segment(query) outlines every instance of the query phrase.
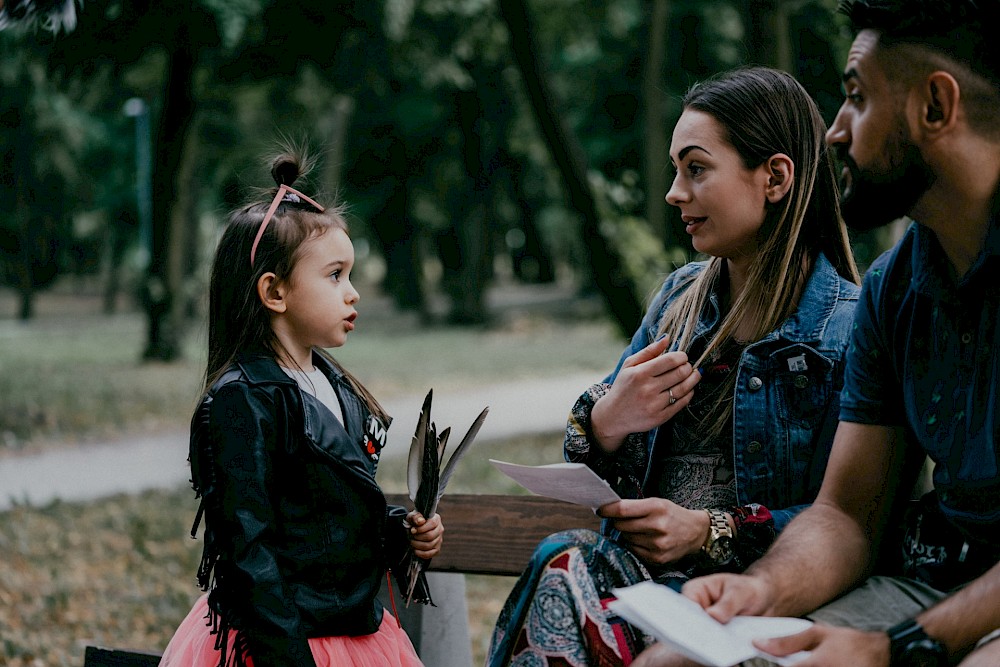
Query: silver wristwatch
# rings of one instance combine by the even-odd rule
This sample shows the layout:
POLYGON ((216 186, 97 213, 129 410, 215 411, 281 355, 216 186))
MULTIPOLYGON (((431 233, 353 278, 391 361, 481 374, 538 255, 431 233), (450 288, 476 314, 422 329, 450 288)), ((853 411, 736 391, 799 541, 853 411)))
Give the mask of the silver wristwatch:
POLYGON ((702 555, 713 565, 723 565, 731 561, 734 555, 734 536, 725 513, 719 510, 711 509, 706 509, 710 519, 709 533, 705 543, 701 548, 702 555))

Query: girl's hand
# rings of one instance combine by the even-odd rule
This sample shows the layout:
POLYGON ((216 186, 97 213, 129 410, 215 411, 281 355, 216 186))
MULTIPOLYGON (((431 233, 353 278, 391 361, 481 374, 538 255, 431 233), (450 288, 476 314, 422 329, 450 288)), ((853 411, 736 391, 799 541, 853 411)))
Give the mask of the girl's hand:
POLYGON ((414 510, 407 515, 406 521, 409 526, 409 543, 416 556, 425 560, 430 560, 440 552, 443 541, 444 528, 439 514, 435 514, 432 518, 426 519, 418 512, 414 510))
POLYGON ((702 375, 693 369, 684 351, 664 353, 670 342, 665 337, 649 345, 626 359, 608 393, 595 403, 591 416, 591 427, 600 445, 607 451, 616 451, 627 434, 647 431, 668 421, 690 402, 695 387, 702 375))
POLYGON ((599 508, 598 515, 611 519, 614 527, 621 531, 623 540, 639 558, 648 563, 660 565, 676 561, 686 555, 697 552, 706 541, 709 531, 709 516, 705 511, 686 509, 668 500, 659 497, 634 500, 622 500, 599 508))

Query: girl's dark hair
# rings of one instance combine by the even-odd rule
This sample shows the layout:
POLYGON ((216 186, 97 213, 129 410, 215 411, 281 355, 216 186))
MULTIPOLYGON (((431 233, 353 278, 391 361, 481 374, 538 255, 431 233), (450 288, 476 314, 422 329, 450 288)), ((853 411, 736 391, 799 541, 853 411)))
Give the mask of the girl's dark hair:
MULTIPOLYGON (((840 212, 838 186, 832 157, 825 143, 826 126, 811 96, 790 74, 766 67, 747 67, 725 72, 693 86, 683 99, 683 107, 709 114, 723 127, 724 137, 739 154, 746 168, 754 170, 778 152, 787 155, 795 165, 792 186, 780 202, 766 206, 764 222, 758 234, 758 252, 748 272, 746 285, 733 302, 700 358, 692 363, 697 368, 734 336, 740 326, 752 321, 754 330, 748 342, 759 340, 780 326, 796 309, 797 298, 820 253, 824 254, 842 277, 856 284, 861 282, 840 212)), ((669 335, 684 351, 690 347, 698 319, 721 275, 725 259, 712 257, 707 268, 691 281, 677 287, 685 291, 670 305, 660 324, 660 332, 669 335)), ((721 391, 718 405, 709 413, 713 432, 719 432, 732 413, 731 391, 721 391)))
MULTIPOLYGON (((265 215, 281 185, 291 186, 311 168, 311 161, 299 150, 286 150, 271 160, 270 173, 277 186, 267 192, 267 196, 233 211, 217 247, 211 271, 208 325, 208 354, 203 391, 207 392, 242 354, 265 354, 277 359, 281 356, 280 344, 271 327, 269 313, 258 297, 257 284, 263 273, 274 272, 277 281, 288 281, 298 259, 303 242, 334 228, 347 231, 344 206, 330 207, 321 212, 307 202, 286 195, 277 207, 258 244, 254 260, 251 265, 251 249, 265 215)), ((369 391, 326 351, 315 350, 341 371, 373 413, 383 421, 387 421, 387 415, 369 391)))

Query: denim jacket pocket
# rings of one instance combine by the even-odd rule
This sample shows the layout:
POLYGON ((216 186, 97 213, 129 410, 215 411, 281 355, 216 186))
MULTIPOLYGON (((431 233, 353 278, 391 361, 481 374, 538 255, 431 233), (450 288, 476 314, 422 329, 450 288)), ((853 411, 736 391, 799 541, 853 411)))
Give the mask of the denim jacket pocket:
POLYGON ((833 383, 834 362, 811 347, 800 343, 796 343, 775 351, 771 357, 775 364, 778 390, 780 395, 781 418, 792 424, 808 429, 813 429, 824 419, 832 392, 834 391, 833 383))

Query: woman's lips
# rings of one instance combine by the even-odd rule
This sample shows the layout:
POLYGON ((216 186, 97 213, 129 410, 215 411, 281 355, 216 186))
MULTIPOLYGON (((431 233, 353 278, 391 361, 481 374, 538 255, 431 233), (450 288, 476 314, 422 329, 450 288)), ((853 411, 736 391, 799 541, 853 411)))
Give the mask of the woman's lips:
POLYGON ((699 217, 686 215, 682 215, 682 220, 686 226, 686 230, 689 234, 694 232, 698 226, 707 220, 707 217, 699 217))

